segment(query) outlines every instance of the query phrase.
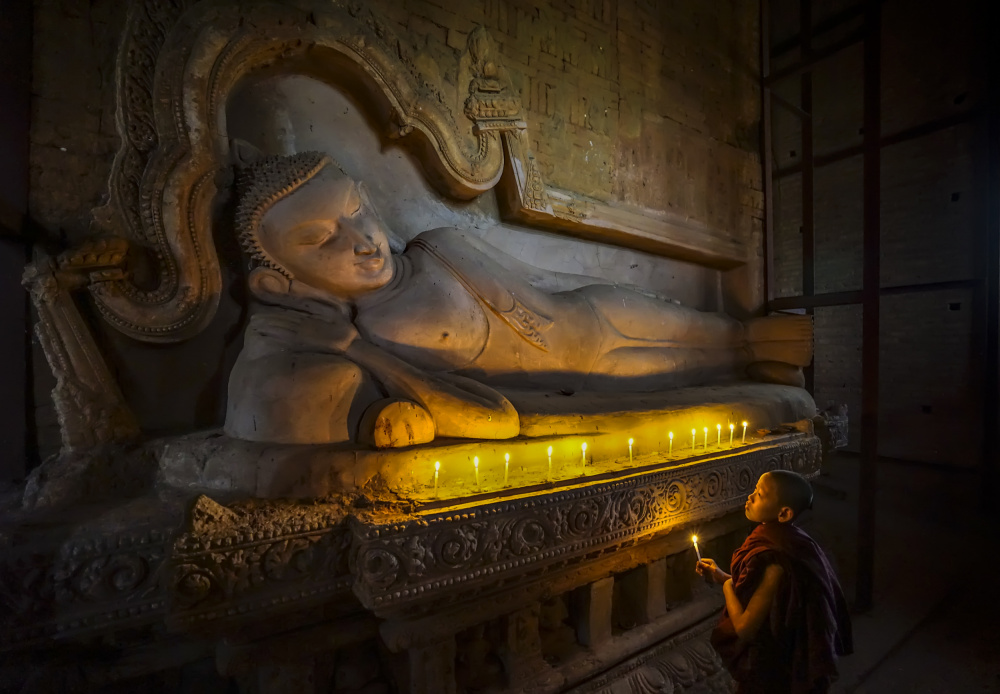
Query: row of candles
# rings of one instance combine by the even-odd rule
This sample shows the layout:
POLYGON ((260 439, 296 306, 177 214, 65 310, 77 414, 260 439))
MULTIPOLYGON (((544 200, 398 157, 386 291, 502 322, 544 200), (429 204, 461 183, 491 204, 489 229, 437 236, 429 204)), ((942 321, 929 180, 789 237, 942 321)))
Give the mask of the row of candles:
MULTIPOLYGON (((504 476, 503 487, 507 488, 509 479, 510 453, 504 453, 504 476)), ((481 489, 479 474, 479 457, 474 455, 473 462, 475 481, 475 486, 477 490, 481 489)), ((434 465, 434 495, 437 496, 440 469, 441 465, 440 461, 436 461, 434 465)), ((548 458, 548 479, 551 479, 553 446, 549 446, 547 450, 548 458)), ((587 461, 587 443, 583 442, 581 446, 581 465, 585 466, 587 461)), ((634 438, 628 438, 629 459, 630 465, 633 461, 633 450, 634 438)), ((697 429, 692 429, 692 440, 691 449, 693 453, 697 448, 697 429)), ((669 447, 668 454, 673 455, 674 432, 668 432, 669 447)), ((748 422, 742 421, 742 436, 741 443, 745 444, 748 422)), ((729 446, 733 446, 735 425, 730 422, 729 427, 730 431, 729 446)), ((703 427, 704 435, 703 449, 708 450, 708 427, 703 427)), ((722 443, 721 435, 722 425, 717 423, 717 445, 721 447, 722 443)))

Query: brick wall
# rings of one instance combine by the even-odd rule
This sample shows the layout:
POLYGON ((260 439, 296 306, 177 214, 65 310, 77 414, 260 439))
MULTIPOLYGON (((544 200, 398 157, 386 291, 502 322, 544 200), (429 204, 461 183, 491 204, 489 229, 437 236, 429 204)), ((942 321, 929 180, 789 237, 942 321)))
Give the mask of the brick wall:
POLYGON ((407 38, 422 58, 421 67, 447 78, 457 50, 464 51, 467 35, 478 23, 487 27, 496 42, 512 81, 526 107, 532 146, 546 180, 552 185, 601 199, 685 214, 698 221, 748 237, 758 229, 761 206, 758 148, 759 96, 755 81, 758 48, 757 3, 635 0, 549 0, 543 3, 520 0, 414 0, 396 1, 376 0, 372 5, 395 22, 399 35, 407 38))
MULTIPOLYGON (((889 457, 961 465, 976 465, 981 438, 979 368, 984 313, 970 288, 882 296, 880 346, 880 452, 889 457)), ((975 123, 965 123, 882 149, 881 204, 881 286, 886 287, 971 279, 977 276, 982 235, 982 191, 976 188, 982 134, 975 123)), ((883 4, 882 133, 888 135, 973 108, 982 100, 983 78, 976 58, 974 3, 966 0, 948 4, 888 0, 883 4)), ((816 293, 854 290, 862 288, 862 157, 854 156, 815 170, 816 293)), ((815 397, 821 407, 833 402, 847 403, 851 413, 851 449, 858 450, 860 439, 861 371, 861 306, 816 309, 815 397)), ((814 146, 818 156, 857 145, 862 142, 862 53, 860 44, 842 52, 814 73, 814 146)), ((777 181, 775 232, 776 296, 801 294, 801 177, 796 174, 777 181)), ((775 158, 780 168, 802 160, 798 120, 784 114, 774 121, 775 158)), ((799 79, 778 86, 780 94, 798 103, 799 79)), ((832 12, 836 3, 816 0, 815 17, 832 12)), ((785 38, 795 31, 784 16, 777 29, 785 38)))
MULTIPOLYGON (((426 76, 457 88, 458 61, 475 26, 484 24, 498 45, 503 63, 522 98, 538 163, 550 185, 611 202, 674 212, 745 238, 753 254, 748 267, 706 279, 705 295, 716 296, 738 314, 758 309, 761 295, 760 223, 762 204, 758 146, 758 7, 756 2, 683 0, 436 0, 374 0, 370 4, 411 48, 417 65, 426 76)), ((127 3, 116 0, 40 0, 35 3, 35 65, 31 163, 31 214, 56 243, 76 243, 88 233, 90 209, 104 200, 106 178, 117 144, 114 122, 114 57, 127 3)), ((240 307, 232 303, 204 334, 184 344, 170 347, 137 345, 104 328, 101 339, 127 394, 148 431, 175 431, 215 425, 221 421, 229 361, 240 345, 240 307)), ((45 453, 59 445, 52 413, 43 409, 37 419, 45 453)), ((34 376, 39 402, 48 404, 49 375, 42 369, 34 376)), ((657 263, 664 278, 674 274, 666 260, 635 253, 645 269, 657 263)), ((583 267, 602 264, 599 245, 579 256, 583 267)))

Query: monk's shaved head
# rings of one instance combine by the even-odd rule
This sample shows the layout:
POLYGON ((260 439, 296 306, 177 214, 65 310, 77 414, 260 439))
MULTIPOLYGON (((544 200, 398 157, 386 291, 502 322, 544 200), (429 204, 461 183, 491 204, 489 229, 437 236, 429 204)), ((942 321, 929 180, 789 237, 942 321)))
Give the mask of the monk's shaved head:
POLYGON ((796 518, 804 511, 812 508, 813 498, 813 491, 809 482, 802 476, 796 472, 785 470, 776 470, 766 473, 769 479, 775 487, 780 505, 791 508, 796 518))

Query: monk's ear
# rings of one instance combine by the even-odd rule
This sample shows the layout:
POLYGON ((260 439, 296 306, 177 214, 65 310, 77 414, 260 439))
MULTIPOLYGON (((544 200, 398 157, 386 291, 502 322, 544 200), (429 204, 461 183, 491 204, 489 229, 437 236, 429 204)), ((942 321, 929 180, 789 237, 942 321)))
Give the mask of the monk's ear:
POLYGON ((795 517, 795 513, 792 508, 785 506, 780 509, 778 516, 778 521, 784 523, 793 521, 795 517))

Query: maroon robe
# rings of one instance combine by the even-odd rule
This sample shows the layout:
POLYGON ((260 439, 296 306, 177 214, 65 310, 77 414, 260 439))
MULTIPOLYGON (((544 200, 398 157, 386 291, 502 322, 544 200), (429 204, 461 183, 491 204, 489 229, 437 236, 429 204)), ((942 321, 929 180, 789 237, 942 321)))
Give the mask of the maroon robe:
POLYGON ((735 551, 731 562, 734 590, 744 608, 762 580, 767 566, 776 563, 785 570, 768 618, 751 641, 743 642, 738 639, 731 620, 725 610, 712 635, 712 643, 739 685, 739 692, 810 694, 825 692, 837 675, 836 657, 853 652, 852 630, 846 603, 838 580, 823 551, 809 535, 791 523, 768 522, 757 526, 740 548, 735 551))

